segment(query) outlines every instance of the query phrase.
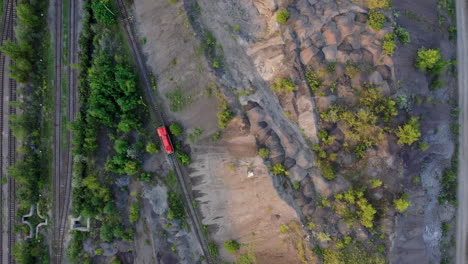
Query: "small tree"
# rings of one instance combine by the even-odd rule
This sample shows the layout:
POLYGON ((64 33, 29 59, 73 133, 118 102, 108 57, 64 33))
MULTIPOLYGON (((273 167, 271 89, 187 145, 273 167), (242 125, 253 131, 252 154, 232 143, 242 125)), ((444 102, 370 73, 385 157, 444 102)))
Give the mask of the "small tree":
POLYGON ((148 153, 153 154, 157 153, 159 152, 159 148, 158 144, 157 144, 154 142, 149 142, 146 146, 146 148, 145 148, 148 153))
POLYGON ((258 155, 263 159, 267 158, 270 154, 270 150, 266 148, 262 148, 258 150, 258 155))
POLYGON ((370 26, 371 28, 375 30, 379 30, 382 29, 383 26, 386 21, 386 19, 384 15, 377 10, 373 9, 369 11, 369 18, 367 22, 370 26))
POLYGON ((169 129, 172 135, 177 136, 181 135, 183 133, 183 129, 180 125, 176 123, 172 123, 169 127, 169 129))
POLYGON ((404 125, 398 127, 398 132, 397 130, 396 134, 398 138, 398 144, 401 145, 410 145, 421 138, 421 134, 419 126, 418 118, 414 117, 413 117, 404 125))
POLYGON ((233 240, 227 240, 226 242, 225 240, 224 246, 225 250, 229 253, 233 254, 239 251, 240 247, 240 245, 237 241, 233 240))
POLYGON ((290 92, 294 91, 295 87, 295 85, 291 78, 278 78, 274 81, 276 82, 271 86, 273 90, 278 91, 290 92))
POLYGON ((276 19, 278 23, 282 24, 286 23, 289 18, 290 15, 288 11, 284 9, 280 9, 282 10, 277 11, 276 15, 276 19))
POLYGON ((407 209, 411 204, 411 203, 408 199, 407 195, 403 195, 401 198, 394 200, 394 204, 397 211, 401 213, 407 210, 407 209))
POLYGON ((416 64, 415 66, 419 69, 423 71, 426 71, 433 75, 436 75, 441 73, 445 67, 446 67, 447 63, 442 57, 440 49, 427 49, 423 47, 419 49, 417 53, 416 64))
POLYGON ((407 44, 411 42, 410 34, 405 28, 398 26, 394 31, 397 37, 401 44, 407 44))
POLYGON ((140 206, 138 202, 134 203, 133 203, 130 208, 129 219, 129 220, 131 223, 135 223, 140 217, 140 206))
POLYGON ((279 163, 275 163, 277 164, 274 164, 271 168, 273 174, 276 175, 287 175, 289 174, 286 170, 283 164, 279 163))
POLYGON ((395 41, 395 37, 393 33, 389 33, 385 35, 384 40, 382 45, 382 49, 384 53, 390 56, 392 56, 396 47, 395 41))

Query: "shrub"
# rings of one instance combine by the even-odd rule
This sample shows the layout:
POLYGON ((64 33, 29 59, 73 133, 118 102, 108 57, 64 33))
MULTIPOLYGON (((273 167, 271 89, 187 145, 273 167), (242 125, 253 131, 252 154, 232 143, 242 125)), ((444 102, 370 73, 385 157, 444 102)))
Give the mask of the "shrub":
POLYGON ((189 155, 181 151, 176 151, 176 156, 179 161, 184 166, 186 166, 190 164, 191 163, 191 159, 189 155))
POLYGON ((237 241, 233 240, 228 240, 224 242, 224 247, 227 252, 233 254, 239 251, 240 249, 240 245, 237 241))
POLYGON ((177 136, 181 135, 183 133, 183 129, 180 125, 176 123, 172 123, 169 127, 169 129, 172 135, 177 136))
POLYGON ((116 16, 115 15, 117 12, 112 6, 108 4, 108 1, 92 1, 92 7, 94 15, 98 21, 105 25, 111 25, 115 24, 116 20, 116 16))
POLYGON ((433 78, 430 83, 429 88, 429 89, 434 91, 437 90, 445 85, 444 81, 440 78, 436 77, 437 78, 433 78))
POLYGON ((294 182, 293 184, 293 188, 296 190, 300 189, 300 182, 294 182))
POLYGON ((146 173, 141 173, 139 177, 137 179, 138 181, 151 182, 152 178, 153 178, 153 174, 149 172, 144 172, 146 173))
POLYGON ((404 125, 398 127, 398 132, 397 130, 396 134, 398 138, 398 144, 401 145, 410 145, 421 138, 421 134, 419 126, 418 118, 414 117, 413 117, 404 125))
POLYGON ((394 39, 395 37, 393 33, 389 33, 385 35, 384 40, 382 46, 383 52, 388 55, 391 56, 394 54, 394 51, 396 47, 395 41, 394 39))
POLYGON ((102 249, 104 248, 99 248, 95 250, 94 253, 95 255, 100 256, 102 255, 104 250, 102 249))
POLYGON ((314 91, 320 88, 321 82, 318 77, 318 75, 309 68, 309 69, 306 70, 305 76, 310 88, 314 91))
POLYGON ((286 233, 290 230, 289 229, 286 225, 281 225, 280 228, 280 232, 282 233, 286 233))
POLYGON ((425 142, 419 142, 418 144, 418 148, 422 151, 426 151, 429 147, 429 144, 425 142))
POLYGON ((292 80, 291 78, 278 78, 274 81, 276 82, 271 86, 273 90, 277 91, 286 92, 290 92, 294 91, 295 87, 295 85, 292 80))
POLYGON ((369 11, 369 18, 367 22, 370 26, 371 28, 375 30, 379 30, 382 29, 383 26, 386 21, 386 19, 384 15, 380 12, 377 10, 373 9, 369 11))
POLYGON ((326 179, 330 181, 331 180, 335 179, 336 175, 335 174, 335 169, 329 164, 323 164, 321 163, 322 176, 326 179))
POLYGON ((259 148, 258 154, 261 158, 265 159, 266 158, 270 155, 270 150, 266 148, 261 148, 260 150, 259 148))
POLYGON ((401 44, 407 44, 411 42, 410 34, 405 28, 398 26, 394 31, 394 32, 396 35, 401 44))
POLYGON ((137 201, 136 203, 133 203, 130 207, 129 220, 132 224, 133 223, 137 222, 140 217, 140 205, 137 201))
POLYGON ((179 198, 178 195, 174 192, 169 192, 168 197, 167 199, 169 208, 168 217, 170 219, 176 218, 177 219, 184 219, 185 217, 185 213, 184 206, 182 202, 179 198))
POLYGON ((149 142, 146 146, 146 148, 145 148, 148 153, 153 154, 157 153, 159 152, 159 148, 158 144, 157 144, 153 142, 149 142))
POLYGON ((286 175, 284 176, 288 175, 288 173, 285 168, 283 164, 279 163, 275 163, 277 164, 274 164, 271 168, 273 174, 276 175, 286 175))
POLYGON ((382 181, 377 179, 370 179, 369 182, 371 186, 372 189, 380 187, 382 185, 382 181))
POLYGON ((408 199, 406 195, 403 195, 401 198, 394 200, 394 205, 398 212, 402 213, 403 212, 407 210, 407 209, 411 204, 411 203, 408 199))
POLYGON ((365 3, 367 7, 372 9, 377 8, 383 8, 381 9, 389 8, 391 5, 391 0, 365 0, 365 3))
POLYGON ((218 248, 216 244, 212 242, 211 241, 208 245, 208 251, 210 255, 211 256, 215 258, 219 256, 218 248))
POLYGON ((419 49, 417 53, 416 64, 415 66, 419 69, 423 71, 426 71, 433 75, 436 75, 441 73, 448 64, 442 57, 440 50, 441 49, 427 49, 423 47, 419 49))
POLYGON ((288 11, 284 9, 282 9, 276 12, 276 19, 278 23, 282 24, 286 23, 289 18, 290 15, 288 11))
POLYGON ((219 108, 219 112, 217 114, 218 122, 218 126, 222 129, 226 128, 227 124, 234 118, 234 114, 232 113, 228 107, 227 102, 223 99, 221 104, 219 108))

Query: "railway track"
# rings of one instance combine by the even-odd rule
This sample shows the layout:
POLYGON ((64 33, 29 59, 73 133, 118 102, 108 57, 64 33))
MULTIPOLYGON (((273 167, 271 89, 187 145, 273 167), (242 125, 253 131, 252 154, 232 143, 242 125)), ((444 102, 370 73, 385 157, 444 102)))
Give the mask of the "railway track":
MULTIPOLYGON (((6 195, 2 185, 0 189, 0 196, 5 202, 5 196, 8 195, 7 201, 8 205, 2 202, 2 217, 0 217, 0 234, 2 234, 0 256, 0 264, 6 263, 11 264, 15 263, 12 253, 12 249, 15 242, 15 234, 12 229, 15 223, 16 202, 15 183, 14 179, 8 178, 6 172, 7 167, 13 165, 16 161, 16 140, 8 126, 4 126, 5 122, 8 122, 8 116, 16 113, 16 109, 8 103, 16 100, 16 81, 8 77, 8 82, 6 82, 6 58, 4 54, 0 54, 0 96, 1 100, 0 113, 0 135, 2 135, 0 142, 0 176, 2 183, 5 178, 7 181, 6 195), (6 147, 4 144, 3 135, 8 132, 7 136, 8 138, 6 147), (3 236, 6 231, 2 229, 7 225, 6 236, 6 241, 3 236), (5 163, 3 159, 5 154, 7 154, 7 162, 5 163), (5 153, 4 148, 7 147, 7 153, 5 153), (2 222, 7 219, 7 223, 2 222), (3 216, 6 213, 8 217, 3 216), (8 93, 8 97, 4 96, 8 93), (5 241, 8 245, 4 245, 5 241), (6 108, 8 104, 8 111, 6 108)), ((14 41, 14 29, 16 18, 16 8, 17 0, 8 0, 4 2, 3 26, 1 33, 1 41, 0 45, 3 45, 6 40, 14 41)))
POLYGON ((63 135, 61 134, 64 125, 61 118, 65 115, 68 121, 74 121, 77 107, 77 80, 76 71, 69 66, 78 62, 78 47, 77 18, 78 0, 69 0, 68 11, 68 51, 67 55, 68 61, 66 68, 67 77, 67 109, 66 113, 62 113, 62 102, 63 98, 62 89, 62 72, 65 68, 62 64, 63 54, 62 55, 63 45, 63 4, 61 0, 56 0, 55 5, 56 11, 54 28, 55 36, 55 71, 54 86, 55 108, 54 150, 54 191, 55 195, 54 212, 53 252, 51 252, 52 262, 58 264, 63 262, 65 238, 71 195, 71 180, 73 160, 71 151, 72 149, 72 136, 71 131, 67 131, 65 138, 66 140, 66 147, 62 146, 63 135))
MULTIPOLYGON (((133 57, 137 63, 141 77, 143 78, 146 94, 149 98, 151 110, 156 113, 159 118, 160 123, 166 127, 167 122, 164 120, 167 120, 162 112, 158 110, 156 101, 153 95, 149 74, 139 46, 135 36, 131 21, 132 17, 129 15, 126 7, 122 0, 117 0, 118 7, 120 12, 121 18, 124 24, 123 26, 129 39, 133 57)), ((200 244, 207 263, 216 263, 210 255, 208 249, 208 244, 203 235, 201 222, 196 211, 193 206, 192 201, 193 200, 189 191, 180 165, 174 153, 168 156, 170 164, 175 172, 184 197, 184 203, 188 211, 186 210, 189 217, 195 228, 195 233, 200 244)))

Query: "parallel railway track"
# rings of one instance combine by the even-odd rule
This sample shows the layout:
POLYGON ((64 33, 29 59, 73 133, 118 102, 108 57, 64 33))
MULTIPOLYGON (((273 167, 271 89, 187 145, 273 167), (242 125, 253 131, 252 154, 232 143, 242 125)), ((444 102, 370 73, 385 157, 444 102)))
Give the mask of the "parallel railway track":
POLYGON ((78 59, 77 54, 78 33, 77 35, 77 18, 78 0, 71 0, 68 9, 68 51, 67 56, 68 60, 66 68, 67 82, 67 101, 66 112, 62 114, 62 102, 63 98, 62 89, 62 72, 65 68, 62 64, 63 56, 62 52, 63 48, 63 4, 61 0, 56 0, 55 3, 56 12, 54 28, 55 36, 55 74, 54 83, 55 105, 54 155, 54 194, 55 192, 54 213, 53 252, 51 252, 52 262, 58 264, 63 263, 65 238, 71 195, 71 180, 73 160, 71 151, 72 147, 72 135, 70 131, 67 131, 65 136, 61 133, 63 128, 62 118, 64 114, 69 122, 75 119, 77 104, 76 106, 77 89, 76 70, 72 69, 70 65, 77 63, 78 59), (66 140, 66 147, 61 146, 62 140, 66 140))
MULTIPOLYGON (((16 109, 9 104, 16 99, 16 81, 6 76, 6 69, 7 61, 4 54, 0 54, 0 96, 1 100, 0 111, 0 135, 2 135, 0 142, 0 176, 2 183, 5 178, 7 181, 7 193, 3 193, 3 185, 0 189, 0 197, 4 199, 7 194, 7 204, 3 200, 2 205, 2 217, 0 217, 0 234, 2 234, 0 256, 0 264, 6 263, 11 264, 16 263, 11 252, 15 242, 15 234, 12 229, 15 223, 16 203, 15 182, 13 178, 7 178, 6 168, 12 165, 16 162, 16 140, 8 126, 4 126, 5 122, 8 122, 8 116, 16 114, 16 109), (5 233, 4 226, 7 226, 7 246, 4 245, 3 233, 5 233), (6 146, 4 146, 3 136, 7 132, 8 141, 6 146), (7 154, 7 162, 5 163, 3 157, 7 154), (4 147, 8 149, 6 154, 4 151, 4 147), (8 217, 3 216, 6 212, 8 217), (5 220, 9 221, 6 223, 2 222, 5 220), (8 104, 8 110, 5 108, 8 104)), ((14 28, 16 20, 16 8, 17 0, 6 0, 4 4, 4 12, 2 22, 1 41, 0 45, 3 45, 7 40, 14 41, 14 28)))

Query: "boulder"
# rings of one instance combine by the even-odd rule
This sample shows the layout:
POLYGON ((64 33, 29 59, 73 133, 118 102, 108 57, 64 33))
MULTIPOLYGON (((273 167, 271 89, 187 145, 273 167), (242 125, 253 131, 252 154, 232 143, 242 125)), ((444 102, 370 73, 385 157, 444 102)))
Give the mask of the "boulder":
POLYGON ((342 41, 343 40, 342 36, 340 32, 337 28, 336 23, 332 22, 330 22, 327 26, 323 28, 322 32, 325 42, 327 46, 334 45, 339 45, 342 41))
POLYGON ((292 168, 288 169, 290 179, 294 182, 299 182, 306 178, 308 174, 308 172, 302 168, 298 166, 293 166, 292 168))
POLYGON ((335 45, 331 45, 333 46, 328 46, 323 48, 322 50, 323 54, 324 52, 325 58, 328 62, 332 62, 336 61, 337 50, 337 46, 335 45))
POLYGON ((314 56, 320 50, 313 46, 311 46, 307 48, 302 50, 300 53, 301 62, 305 65, 309 64, 314 56))

